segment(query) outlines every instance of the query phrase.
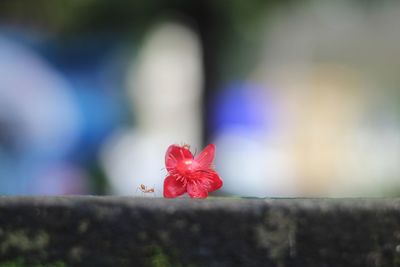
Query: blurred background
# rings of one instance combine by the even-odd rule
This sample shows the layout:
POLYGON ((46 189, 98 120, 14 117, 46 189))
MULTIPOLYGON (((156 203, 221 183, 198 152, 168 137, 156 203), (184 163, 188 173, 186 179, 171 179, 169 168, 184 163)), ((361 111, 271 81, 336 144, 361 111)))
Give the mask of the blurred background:
POLYGON ((155 0, 141 1, 65 0, 9 1, 0 1, 0 195, 109 194, 139 196, 144 195, 137 189, 140 184, 156 189, 152 196, 161 197, 163 180, 166 175, 163 156, 169 144, 189 144, 199 152, 208 142, 217 144, 216 167, 224 181, 224 186, 216 195, 270 197, 321 196, 330 197, 361 196, 400 196, 400 30, 400 1, 317 1, 213 1, 155 0))

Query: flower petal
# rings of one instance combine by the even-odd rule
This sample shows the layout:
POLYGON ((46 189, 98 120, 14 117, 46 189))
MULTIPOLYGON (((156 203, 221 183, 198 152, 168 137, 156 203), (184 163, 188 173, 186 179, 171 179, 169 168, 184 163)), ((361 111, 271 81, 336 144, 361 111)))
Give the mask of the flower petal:
POLYGON ((209 144, 200 154, 196 156, 194 160, 197 164, 197 168, 200 169, 205 170, 209 169, 214 159, 215 155, 215 145, 213 144, 209 144))
POLYGON ((187 191, 190 197, 193 198, 207 198, 208 194, 208 190, 207 189, 202 183, 197 183, 192 181, 188 183, 187 187, 187 191))
POLYGON ((186 184, 181 181, 177 181, 177 180, 174 176, 170 175, 164 180, 164 183, 163 194, 165 198, 174 198, 179 196, 185 193, 186 191, 186 184))
POLYGON ((205 170, 207 171, 202 170, 196 171, 190 174, 189 179, 191 181, 195 181, 200 184, 209 192, 215 191, 216 190, 222 187, 223 183, 223 182, 217 173, 212 169, 205 170))
POLYGON ((193 156, 189 149, 185 147, 183 147, 175 145, 171 145, 167 150, 165 157, 165 164, 168 172, 170 172, 175 169, 178 163, 182 160, 193 159, 193 156))
POLYGON ((210 185, 208 191, 211 192, 212 192, 222 187, 223 183, 223 182, 219 175, 214 170, 210 170, 208 171, 212 174, 209 176, 211 180, 210 185))

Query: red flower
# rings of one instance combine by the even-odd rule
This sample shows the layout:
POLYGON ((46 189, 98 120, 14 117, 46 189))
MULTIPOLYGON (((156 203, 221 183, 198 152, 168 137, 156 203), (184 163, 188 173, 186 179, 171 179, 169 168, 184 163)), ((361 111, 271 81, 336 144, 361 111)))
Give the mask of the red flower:
POLYGON ((221 187, 223 183, 221 179, 211 165, 214 159, 215 151, 215 145, 209 144, 200 154, 195 157, 193 155, 190 151, 188 145, 181 146, 175 145, 169 146, 165 156, 165 160, 166 168, 169 174, 164 181, 164 197, 169 198, 175 198, 187 192, 191 198, 206 198, 209 192, 215 191, 221 187))

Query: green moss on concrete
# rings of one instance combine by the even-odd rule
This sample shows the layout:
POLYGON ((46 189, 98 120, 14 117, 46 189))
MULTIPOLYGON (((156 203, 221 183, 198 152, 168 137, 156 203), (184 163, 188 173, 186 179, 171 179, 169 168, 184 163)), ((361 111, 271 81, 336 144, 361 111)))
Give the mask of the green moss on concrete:
POLYGON ((56 263, 42 264, 36 264, 26 263, 24 259, 20 258, 19 258, 12 260, 1 263, 0 262, 0 267, 67 267, 67 266, 64 262, 60 261, 54 262, 56 263))
POLYGON ((27 266, 25 265, 23 260, 19 258, 11 261, 9 261, 2 263, 0 263, 0 267, 23 267, 27 266))
POLYGON ((167 267, 172 266, 172 264, 169 258, 160 248, 156 247, 155 246, 151 260, 151 266, 154 267, 167 267))
POLYGON ((289 215, 285 214, 282 210, 273 210, 268 213, 264 220, 263 224, 256 225, 254 231, 258 242, 258 246, 267 250, 271 258, 280 266, 284 266, 285 259, 295 254, 295 238, 296 226, 293 219, 289 215))
POLYGON ((342 199, 225 199, 217 198, 209 200, 177 199, 171 200, 144 198, 96 197, 16 198, 0 197, 0 266, 10 267, 77 266, 146 266, 150 267, 167 266, 185 267, 192 266, 277 266, 294 266, 298 267, 311 266, 400 266, 400 199, 342 199), (66 263, 54 263, 58 258, 66 263))
POLYGON ((37 250, 42 250, 48 245, 49 241, 49 235, 44 231, 39 231, 34 234, 29 234, 26 230, 20 229, 19 230, 15 230, 2 233, 3 239, 0 244, 0 250, 2 254, 7 253, 10 249, 14 249, 23 252, 37 250))
POLYGON ((149 252, 149 263, 148 265, 152 267, 182 267, 183 265, 179 261, 179 257, 177 256, 177 252, 171 248, 167 250, 162 248, 162 247, 155 245, 151 245, 153 246, 149 246, 146 250, 149 252))
POLYGON ((86 232, 88 229, 90 225, 90 224, 89 220, 85 219, 81 221, 78 226, 78 232, 82 234, 86 232))

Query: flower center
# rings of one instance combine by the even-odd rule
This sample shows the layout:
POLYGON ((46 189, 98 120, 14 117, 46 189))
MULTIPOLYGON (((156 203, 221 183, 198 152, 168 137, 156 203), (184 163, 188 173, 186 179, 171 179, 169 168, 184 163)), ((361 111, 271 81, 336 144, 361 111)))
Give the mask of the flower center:
POLYGON ((182 175, 187 175, 191 173, 193 168, 192 169, 193 161, 192 159, 187 159, 189 160, 183 160, 179 162, 177 168, 178 172, 182 175))

